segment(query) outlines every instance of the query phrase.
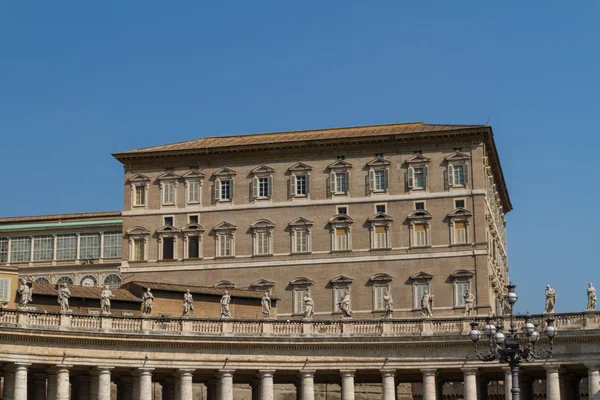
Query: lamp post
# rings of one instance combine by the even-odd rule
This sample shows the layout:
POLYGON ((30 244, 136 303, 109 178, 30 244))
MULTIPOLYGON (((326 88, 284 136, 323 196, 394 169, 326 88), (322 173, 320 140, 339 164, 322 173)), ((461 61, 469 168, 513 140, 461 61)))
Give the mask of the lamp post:
POLYGON ((469 334, 475 345, 475 353, 480 360, 489 362, 496 361, 509 364, 512 378, 512 400, 520 400, 519 377, 519 366, 523 361, 527 362, 548 359, 552 356, 553 346, 553 340, 557 333, 553 318, 546 319, 547 324, 543 331, 550 340, 550 349, 536 349, 535 346, 541 335, 529 314, 522 328, 524 335, 528 338, 526 347, 521 346, 517 332, 513 308, 518 299, 515 289, 516 285, 511 283, 507 285, 508 293, 504 296, 510 306, 510 328, 507 336, 503 332, 503 324, 500 318, 494 326, 491 316, 487 318, 482 333, 478 328, 478 322, 471 322, 471 330, 469 334), (489 340, 489 350, 478 353, 478 343, 484 334, 489 340))

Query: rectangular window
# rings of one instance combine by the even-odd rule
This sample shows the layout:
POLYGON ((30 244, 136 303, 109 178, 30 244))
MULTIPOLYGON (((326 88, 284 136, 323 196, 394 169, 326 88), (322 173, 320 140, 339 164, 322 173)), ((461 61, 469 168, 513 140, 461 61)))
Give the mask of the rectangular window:
POLYGON ((270 196, 269 185, 269 179, 268 177, 264 177, 262 178, 258 178, 258 197, 268 197, 270 196))
POLYGON ((343 215, 347 215, 348 210, 347 207, 343 206, 344 207, 337 207, 337 214, 343 215))
POLYGON ((199 216, 197 215, 190 215, 189 218, 189 223, 191 224, 195 224, 199 223, 199 216))
POLYGON ((418 189, 424 189, 425 187, 425 168, 421 167, 417 167, 413 169, 414 179, 413 184, 413 188, 418 189))
POLYGON ((456 282, 455 285, 456 292, 456 296, 455 305, 458 306, 463 306, 465 305, 465 301, 464 297, 467 292, 469 289, 469 282, 456 282))
POLYGON ((100 234, 81 234, 80 237, 80 259, 86 260, 87 259, 96 259, 100 258, 100 234))
POLYGON ((135 185, 135 201, 134 205, 137 206, 144 206, 146 202, 145 197, 146 193, 146 189, 145 186, 141 185, 137 185, 136 187, 135 185))
POLYGON ((414 308, 421 308, 421 300, 424 294, 428 292, 429 285, 427 284, 416 284, 414 287, 414 295, 415 293, 414 302, 414 308))
POLYGON ((230 180, 221 180, 220 183, 220 190, 221 194, 220 199, 225 200, 231 200, 232 198, 232 194, 231 185, 232 181, 230 180))
POLYGON ((305 307, 304 298, 309 295, 308 294, 308 290, 306 289, 297 289, 293 291, 293 298, 294 296, 293 302, 294 306, 293 313, 296 314, 303 314, 305 311, 305 307))
POLYGON ((348 287, 337 287, 335 288, 334 289, 334 312, 340 312, 339 303, 345 295, 345 294, 350 292, 348 287))
POLYGON ((457 199, 456 201, 455 199, 455 208, 465 208, 465 200, 461 199, 457 199))
POLYGON ((10 285, 10 279, 0 279, 0 300, 3 301, 10 301, 11 294, 10 285))
POLYGON ((57 243, 56 260, 60 261, 71 260, 75 260, 77 256, 77 234, 68 234, 66 235, 57 235, 57 243))
POLYGON ((347 229, 343 228, 336 228, 335 231, 335 250, 347 250, 348 248, 348 234, 347 229))
POLYGON ((0 238, 0 262, 5 264, 8 260, 8 238, 0 238))
POLYGON ((466 233, 466 226, 465 222, 460 221, 462 222, 454 222, 454 243, 457 244, 463 244, 467 242, 466 233))
POLYGON ((54 251, 54 236, 39 236, 34 238, 34 244, 33 261, 50 261, 53 259, 54 251))
POLYGON ((415 231, 413 232, 414 238, 414 246, 425 246, 427 245, 425 224, 415 224, 413 230, 415 231))
POLYGON ((375 248, 386 248, 388 247, 387 242, 387 236, 386 227, 384 226, 375 226, 374 229, 375 248))
POLYGON ((163 255, 162 259, 167 260, 172 260, 174 257, 174 239, 171 237, 166 237, 162 239, 163 245, 163 255))
POLYGON ((343 173, 336 173, 334 174, 335 178, 335 192, 338 193, 346 193, 347 182, 346 181, 346 174, 345 172, 343 173))
POLYGON ((341 160, 345 160, 345 156, 343 155, 338 155, 337 157, 336 155, 336 160, 341 161, 341 160))
POLYGON ((298 230, 294 232, 295 240, 295 247, 294 251, 298 253, 307 252, 308 252, 308 232, 305 230, 298 230))
POLYGON ((190 236, 192 237, 188 237, 188 258, 199 258, 200 254, 200 248, 199 243, 200 245, 199 237, 197 236, 190 236))
POLYGON ((267 232, 258 232, 257 235, 257 254, 262 255, 266 254, 270 254, 269 247, 269 240, 270 238, 267 232))
POLYGON ((376 153, 375 156, 375 158, 379 158, 380 159, 384 157, 383 153, 376 153))
POLYGON ((174 218, 172 217, 164 217, 163 222, 164 220, 164 225, 169 226, 174 226, 174 218))
POLYGON ((295 181, 296 181, 295 194, 298 195, 306 195, 307 193, 307 186, 306 184, 307 180, 307 176, 305 175, 298 175, 300 176, 296 176, 295 181))
POLYGON ((377 170, 379 171, 374 171, 374 190, 384 190, 386 189, 385 180, 385 171, 383 170, 377 170))
POLYGON ((374 289, 374 300, 373 309, 376 310, 383 310, 385 307, 384 297, 388 288, 385 286, 375 286, 374 289))
POLYGON ((425 203, 423 202, 416 202, 415 205, 415 210, 425 210, 425 203))
POLYGON ((175 200, 175 184, 171 182, 167 182, 169 183, 163 183, 163 205, 167 205, 174 204, 175 200))
POLYGON ((140 261, 144 260, 145 256, 145 246, 144 239, 134 239, 134 243, 133 260, 136 261, 140 261))
POLYGON ((11 239, 11 263, 30 262, 31 242, 31 237, 16 237, 11 239))
POLYGON ((109 232, 104 234, 104 242, 103 257, 108 259, 109 258, 121 258, 122 240, 122 236, 121 232, 109 232))
POLYGON ((191 181, 189 182, 188 183, 188 203, 199 203, 200 201, 200 182, 198 181, 191 181))
POLYGON ((382 205, 376 205, 376 213, 386 213, 386 205, 384 204, 380 204, 382 205))
POLYGON ((219 255, 223 257, 232 255, 232 237, 228 234, 222 234, 220 235, 219 236, 219 244, 220 248, 219 255))
POLYGON ((465 166, 463 165, 454 165, 453 168, 453 184, 456 185, 465 185, 465 166))

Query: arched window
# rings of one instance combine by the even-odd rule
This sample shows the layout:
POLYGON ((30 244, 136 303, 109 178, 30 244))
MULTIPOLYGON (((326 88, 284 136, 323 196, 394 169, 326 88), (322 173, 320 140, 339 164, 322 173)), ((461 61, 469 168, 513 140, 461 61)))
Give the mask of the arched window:
POLYGON ((104 280, 104 285, 107 286, 112 289, 115 289, 120 287, 122 282, 120 276, 117 274, 109 274, 104 280))
POLYGON ((65 283, 69 285, 73 285, 74 284, 73 279, 67 276, 61 276, 57 281, 57 283, 65 283))
POLYGON ((35 279, 35 283, 44 284, 49 284, 50 282, 47 278, 43 277, 39 277, 35 279))
POLYGON ((94 276, 90 275, 86 275, 81 279, 80 284, 81 286, 92 287, 96 287, 97 285, 97 280, 94 276))

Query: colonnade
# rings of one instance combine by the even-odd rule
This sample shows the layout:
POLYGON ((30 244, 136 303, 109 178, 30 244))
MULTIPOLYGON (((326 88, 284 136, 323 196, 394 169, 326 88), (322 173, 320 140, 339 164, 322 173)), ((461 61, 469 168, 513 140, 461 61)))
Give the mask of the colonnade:
MULTIPOLYGON (((89 370, 89 375, 76 375, 76 386, 71 385, 71 376, 72 365, 62 364, 46 368, 47 373, 35 373, 32 381, 28 382, 30 363, 12 363, 5 366, 3 370, 4 381, 2 400, 70 400, 72 395, 79 400, 111 400, 111 391, 113 367, 98 366, 89 370), (35 393, 27 393, 30 387, 35 393)), ((118 384, 118 399, 152 400, 153 376, 154 368, 142 367, 125 376, 120 375, 114 379, 118 384)), ((580 381, 569 381, 573 377, 561 374, 561 366, 554 364, 544 365, 547 386, 546 395, 547 400, 562 400, 577 399, 579 394, 574 392, 580 381)), ((162 400, 193 400, 193 378, 195 369, 178 369, 171 377, 161 380, 163 391, 162 400)), ((206 382, 208 400, 233 400, 235 369, 223 369, 217 371, 213 378, 206 382)), ((469 400, 487 399, 487 381, 478 367, 465 366, 461 368, 463 377, 464 399, 469 400)), ((274 378, 277 371, 273 369, 258 370, 257 378, 251 383, 253 400, 274 400, 274 378)), ((439 400, 442 394, 443 380, 439 379, 440 370, 433 368, 422 368, 423 400, 439 400)), ((299 371, 296 386, 299 400, 315 400, 315 370, 304 369, 299 371)), ((380 370, 383 400, 396 400, 397 377, 402 375, 402 370, 390 369, 380 370)), ((355 400, 355 370, 339 369, 342 400, 355 400)), ((600 399, 600 365, 587 365, 589 399, 600 399)), ((532 398, 530 379, 523 375, 518 389, 523 399, 532 398)), ((512 378, 510 368, 503 366, 504 376, 505 398, 510 399, 512 378)))

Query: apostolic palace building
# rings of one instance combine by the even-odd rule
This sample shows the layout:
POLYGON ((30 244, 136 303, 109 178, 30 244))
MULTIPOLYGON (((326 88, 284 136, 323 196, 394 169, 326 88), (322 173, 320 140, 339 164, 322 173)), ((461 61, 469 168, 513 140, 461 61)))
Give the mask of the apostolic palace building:
MULTIPOLYGON (((401 124, 213 137, 120 152, 113 155, 124 166, 122 211, 44 216, 0 218, 0 356, 3 400, 128 400, 223 400, 510 399, 512 377, 506 363, 480 361, 474 351, 471 321, 483 327, 488 316, 508 330, 510 306, 506 300, 508 277, 505 216, 512 208, 490 125, 401 124)), ((600 314, 594 310, 585 311, 562 315, 551 311, 530 317, 540 334, 551 323, 560 331, 553 341, 542 334, 537 346, 552 347, 552 358, 522 363, 519 379, 520 399, 600 399, 600 314)), ((526 317, 516 316, 519 331, 526 317)), ((487 338, 478 345, 487 349, 487 338)))

